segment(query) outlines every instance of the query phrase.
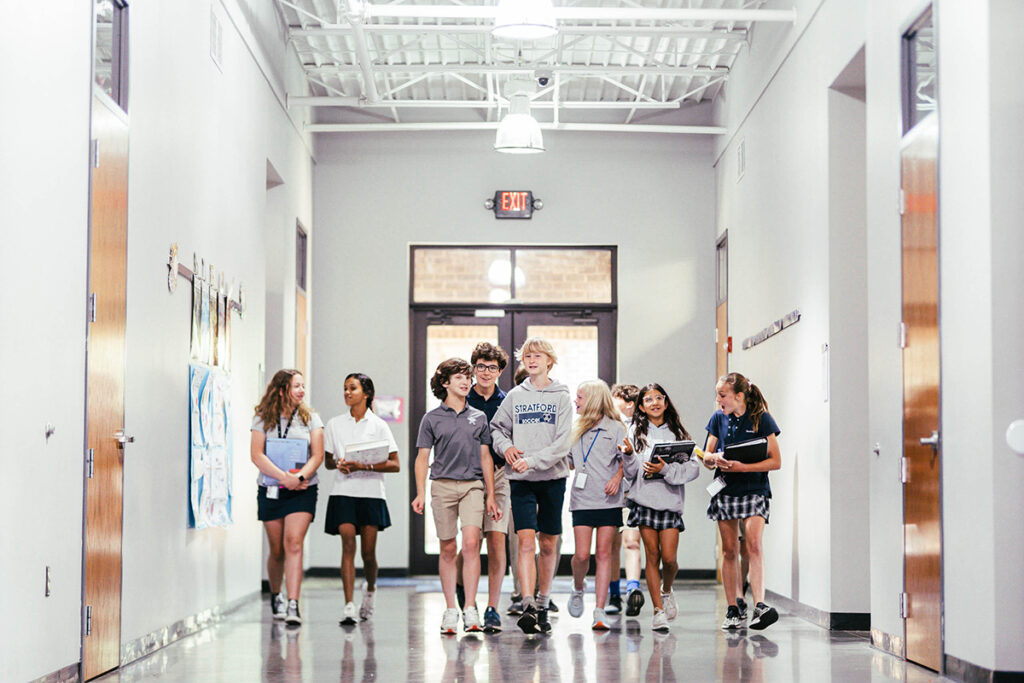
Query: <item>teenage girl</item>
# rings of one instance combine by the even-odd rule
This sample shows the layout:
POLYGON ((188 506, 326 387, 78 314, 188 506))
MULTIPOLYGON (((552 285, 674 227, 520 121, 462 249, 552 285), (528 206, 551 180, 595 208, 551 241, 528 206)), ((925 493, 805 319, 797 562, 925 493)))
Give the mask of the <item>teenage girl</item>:
POLYGON ((689 439, 690 435, 683 425, 674 406, 661 385, 652 382, 640 390, 626 447, 635 457, 622 459, 629 490, 627 497, 630 513, 627 524, 631 527, 639 527, 646 554, 646 578, 654 610, 652 628, 656 631, 668 631, 670 621, 674 620, 678 611, 672 591, 672 586, 678 569, 677 552, 679 533, 684 530, 682 515, 684 510, 685 494, 684 484, 699 476, 699 466, 695 460, 684 463, 664 463, 660 458, 652 460, 650 455, 655 444, 689 439), (659 561, 663 569, 659 574, 659 561))
POLYGON ((355 625, 357 619, 366 620, 372 617, 378 565, 375 551, 378 533, 392 525, 386 500, 383 473, 397 473, 400 469, 397 446, 388 424, 371 410, 376 391, 372 379, 362 373, 351 373, 345 378, 343 392, 347 411, 329 420, 325 428, 325 468, 337 471, 326 511, 325 533, 341 537, 342 554, 340 567, 345 603, 340 625, 355 625), (367 463, 345 459, 346 446, 375 441, 388 443, 388 458, 383 462, 367 463), (353 599, 355 576, 356 533, 361 539, 361 552, 366 582, 361 604, 357 612, 353 599))
POLYGON ((768 411, 767 403, 759 389, 740 373, 729 373, 718 381, 716 389, 719 410, 714 413, 706 428, 709 434, 704 461, 705 466, 717 469, 725 485, 711 500, 707 513, 709 519, 717 521, 722 541, 723 560, 722 569, 723 585, 728 604, 722 630, 742 628, 747 617, 737 602, 740 583, 737 559, 739 524, 744 523, 746 547, 749 559, 749 578, 755 604, 749 628, 760 631, 778 620, 777 610, 764 604, 764 569, 762 547, 762 535, 769 518, 769 503, 771 494, 767 472, 781 468, 781 457, 777 437, 781 431, 768 411), (767 440, 767 459, 757 463, 745 463, 724 459, 721 452, 726 445, 762 438, 767 440))
POLYGON ((251 459, 261 473, 258 479, 258 519, 263 522, 269 545, 267 567, 271 593, 271 608, 274 619, 297 625, 302 622, 298 605, 303 569, 303 548, 306 532, 315 515, 318 483, 316 472, 324 458, 323 422, 304 402, 305 386, 303 375, 294 369, 283 369, 274 375, 256 409, 251 432, 251 459), (307 462, 298 469, 281 470, 266 454, 266 438, 294 439, 306 441, 307 462), (287 602, 281 592, 282 577, 287 581, 287 602), (275 485, 267 486, 268 480, 277 480, 275 485))
POLYGON ((622 521, 623 502, 619 476, 621 456, 619 449, 626 436, 626 429, 620 419, 607 384, 601 380, 592 380, 579 384, 575 400, 578 418, 573 428, 570 452, 571 466, 575 472, 570 495, 570 504, 576 549, 571 562, 574 584, 568 607, 571 616, 580 617, 583 611, 584 580, 589 567, 591 540, 596 529, 596 570, 595 587, 596 607, 593 613, 592 630, 609 630, 605 609, 609 586, 612 542, 622 521))

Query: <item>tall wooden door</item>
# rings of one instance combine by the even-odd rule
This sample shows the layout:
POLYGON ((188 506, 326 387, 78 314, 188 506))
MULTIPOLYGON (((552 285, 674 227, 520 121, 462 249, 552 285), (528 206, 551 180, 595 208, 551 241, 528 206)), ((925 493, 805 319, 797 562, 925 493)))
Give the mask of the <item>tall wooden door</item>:
POLYGON ((124 404, 128 129, 126 116, 104 98, 96 97, 93 102, 92 135, 95 153, 91 177, 90 264, 89 268, 90 318, 87 353, 87 445, 92 458, 86 473, 85 510, 82 678, 87 680, 120 665, 120 646, 123 447, 128 438, 124 436, 124 404))
POLYGON ((932 114, 907 134, 901 156, 903 205, 902 230, 902 289, 904 410, 903 423, 904 445, 904 560, 906 648, 908 660, 938 671, 942 663, 942 627, 940 481, 941 460, 939 411, 940 375, 938 309, 938 193, 937 175, 938 131, 937 116, 932 114))
POLYGON ((716 378, 728 374, 728 358, 731 351, 728 333, 727 313, 728 279, 728 242, 726 234, 718 241, 716 249, 716 378))

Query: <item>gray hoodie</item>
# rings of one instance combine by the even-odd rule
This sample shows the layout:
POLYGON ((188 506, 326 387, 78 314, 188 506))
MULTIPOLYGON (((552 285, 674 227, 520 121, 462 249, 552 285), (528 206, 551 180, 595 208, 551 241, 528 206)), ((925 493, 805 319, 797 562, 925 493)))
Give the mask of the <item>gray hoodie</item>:
MULTIPOLYGON (((684 484, 697 478, 700 472, 700 466, 696 457, 685 463, 668 463, 661 471, 665 478, 645 479, 640 468, 641 463, 648 461, 655 444, 678 440, 664 423, 660 426, 649 425, 646 437, 646 448, 641 452, 634 452, 633 456, 623 455, 624 483, 629 485, 627 499, 645 507, 656 510, 673 511, 682 515, 684 510, 685 494, 684 484)), ((629 432, 630 443, 635 447, 634 426, 631 426, 629 432)))
POLYGON ((570 454, 575 474, 570 492, 570 511, 583 510, 598 510, 623 507, 623 492, 624 486, 620 485, 617 493, 612 496, 605 495, 605 485, 618 471, 620 459, 619 448, 626 436, 626 430, 621 421, 605 417, 592 429, 587 431, 571 445, 570 454), (585 485, 582 489, 576 485, 582 472, 586 472, 585 485))
POLYGON ((570 473, 567 458, 572 420, 572 411, 568 388, 563 384, 554 380, 542 389, 535 388, 529 378, 508 393, 490 423, 493 447, 503 454, 513 445, 521 451, 529 467, 526 472, 518 473, 511 467, 506 468, 509 480, 542 481, 566 478, 570 473))

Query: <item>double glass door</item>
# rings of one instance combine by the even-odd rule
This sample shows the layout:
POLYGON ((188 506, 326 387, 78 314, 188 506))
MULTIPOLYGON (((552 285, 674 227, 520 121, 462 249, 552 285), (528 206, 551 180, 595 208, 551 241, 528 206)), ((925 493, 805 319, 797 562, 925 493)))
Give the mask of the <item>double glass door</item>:
MULTIPOLYGON (((479 341, 500 345, 510 356, 509 364, 499 378, 498 385, 506 392, 512 388, 517 364, 513 353, 528 337, 539 336, 551 341, 559 359, 550 376, 567 385, 572 399, 580 382, 599 377, 610 384, 614 381, 615 357, 615 309, 560 308, 515 310, 455 308, 457 307, 412 310, 412 377, 409 432, 410 453, 415 454, 415 441, 420 418, 440 403, 429 390, 429 380, 439 363, 449 358, 458 357, 469 361, 473 349, 479 341)), ((422 515, 412 515, 410 527, 410 568, 413 573, 436 573, 439 545, 429 504, 422 515)), ((566 556, 574 551, 572 533, 563 535, 562 555, 566 556)), ((567 504, 563 512, 564 529, 572 529, 567 504)), ((409 466, 411 491, 415 491, 413 468, 409 466)))

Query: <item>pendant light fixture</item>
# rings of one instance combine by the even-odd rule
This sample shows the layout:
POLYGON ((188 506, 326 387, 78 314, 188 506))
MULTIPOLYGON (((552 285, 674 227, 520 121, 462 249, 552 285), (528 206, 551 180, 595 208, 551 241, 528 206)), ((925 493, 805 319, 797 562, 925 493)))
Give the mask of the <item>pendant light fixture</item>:
POLYGON ((494 149, 499 152, 521 154, 545 152, 540 125, 530 114, 530 97, 536 90, 536 86, 532 80, 513 79, 506 85, 506 95, 510 102, 509 111, 499 124, 495 138, 494 149))
POLYGON ((492 30, 492 35, 499 39, 532 41, 551 37, 557 33, 557 29, 552 0, 499 0, 496 11, 495 24, 492 30))

